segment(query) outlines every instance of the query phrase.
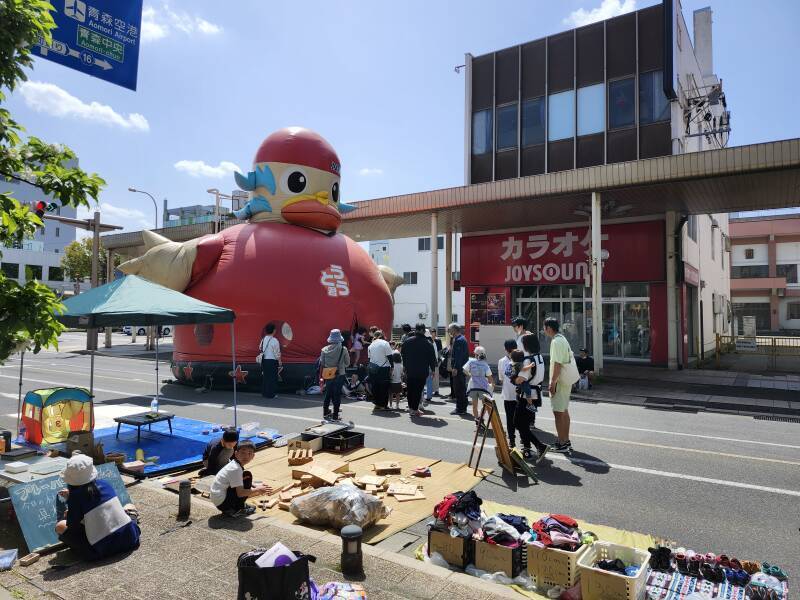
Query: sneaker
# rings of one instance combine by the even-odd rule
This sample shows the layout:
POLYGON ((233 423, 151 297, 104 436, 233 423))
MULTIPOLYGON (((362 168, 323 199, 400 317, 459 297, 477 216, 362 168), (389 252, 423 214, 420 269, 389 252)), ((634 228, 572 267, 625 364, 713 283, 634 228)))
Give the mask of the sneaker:
POLYGON ((429 398, 422 401, 422 406, 423 408, 427 408, 431 400, 430 398, 429 398))
POLYGON ((529 448, 524 448, 522 451, 523 458, 526 460, 531 460, 534 456, 532 450, 529 448))
POLYGON ((562 444, 557 442, 549 448, 553 452, 563 454, 569 454, 571 451, 571 447, 566 444, 567 443, 562 444))
POLYGON ((467 411, 466 410, 462 411, 456 410, 454 410, 449 413, 451 415, 466 415, 467 413, 467 411))
POLYGON ((539 452, 537 457, 535 461, 535 464, 539 464, 543 459, 547 453, 551 448, 551 446, 547 445, 545 445, 539 452))
POLYGON ((323 420, 327 422, 330 422, 334 420, 331 413, 330 413, 323 415, 323 420))

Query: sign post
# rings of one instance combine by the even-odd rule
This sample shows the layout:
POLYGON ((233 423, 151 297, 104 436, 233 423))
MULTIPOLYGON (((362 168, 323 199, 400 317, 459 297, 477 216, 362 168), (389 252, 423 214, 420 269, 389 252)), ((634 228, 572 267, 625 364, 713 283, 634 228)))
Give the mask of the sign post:
POLYGON ((34 47, 34 53, 44 58, 109 82, 135 91, 137 84, 138 60, 141 31, 142 0, 52 0, 56 28, 52 30, 52 42, 48 46, 42 37, 34 47))

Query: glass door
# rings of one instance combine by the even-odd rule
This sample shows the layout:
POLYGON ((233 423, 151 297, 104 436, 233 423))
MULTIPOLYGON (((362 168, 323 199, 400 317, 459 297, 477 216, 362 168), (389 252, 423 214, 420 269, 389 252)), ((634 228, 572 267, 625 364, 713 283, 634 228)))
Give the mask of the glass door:
POLYGON ((548 301, 540 300, 538 304, 538 312, 539 318, 536 331, 538 332, 540 344, 540 349, 542 354, 549 354, 550 338, 545 335, 544 330, 544 321, 548 318, 555 318, 560 323, 562 323, 561 306, 561 301, 548 301))
POLYGON ((603 355, 606 357, 617 357, 622 358, 623 354, 622 333, 621 302, 604 302, 602 306, 603 324, 603 337, 602 341, 603 355))
POLYGON ((638 358, 642 359, 650 357, 650 330, 649 301, 628 301, 624 303, 623 320, 623 353, 626 358, 638 358))

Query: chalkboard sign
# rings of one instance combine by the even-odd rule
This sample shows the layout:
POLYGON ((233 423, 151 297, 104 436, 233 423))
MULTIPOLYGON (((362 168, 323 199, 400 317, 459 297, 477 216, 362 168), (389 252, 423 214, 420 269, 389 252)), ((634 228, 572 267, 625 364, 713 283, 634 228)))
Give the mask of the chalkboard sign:
MULTIPOLYGON (((30 552, 34 552, 58 543, 58 537, 54 529, 56 522, 56 497, 58 492, 66 487, 59 474, 44 479, 13 485, 9 491, 16 515, 30 552)), ((115 463, 107 463, 96 467, 98 474, 98 479, 102 479, 112 486, 123 506, 131 501, 115 463)))

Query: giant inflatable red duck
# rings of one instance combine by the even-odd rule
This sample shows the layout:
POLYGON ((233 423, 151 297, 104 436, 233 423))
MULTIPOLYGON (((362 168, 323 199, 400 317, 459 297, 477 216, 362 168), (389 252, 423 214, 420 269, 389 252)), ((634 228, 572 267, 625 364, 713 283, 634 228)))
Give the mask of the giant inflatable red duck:
POLYGON ((230 384, 231 376, 244 385, 259 386, 261 375, 256 360, 264 326, 273 322, 282 348, 284 380, 298 382, 310 374, 331 329, 352 330, 373 325, 386 329, 391 327, 393 315, 392 293, 402 279, 388 269, 377 267, 363 248, 337 231, 341 222, 341 214, 355 208, 340 201, 340 160, 327 140, 307 129, 292 126, 271 134, 259 145, 249 174, 234 174, 239 187, 249 192, 249 203, 234 215, 249 222, 229 227, 218 233, 178 244, 150 231, 143 231, 146 253, 119 266, 125 274, 136 274, 209 303, 235 310, 236 357, 241 366, 231 373, 231 343, 228 325, 177 326, 174 338, 173 373, 179 381, 196 385, 208 384, 211 377, 215 386, 230 384))

